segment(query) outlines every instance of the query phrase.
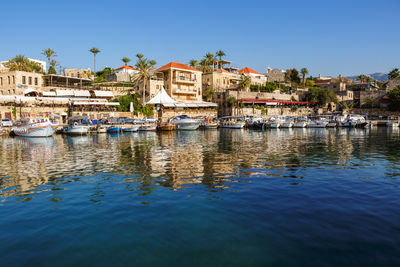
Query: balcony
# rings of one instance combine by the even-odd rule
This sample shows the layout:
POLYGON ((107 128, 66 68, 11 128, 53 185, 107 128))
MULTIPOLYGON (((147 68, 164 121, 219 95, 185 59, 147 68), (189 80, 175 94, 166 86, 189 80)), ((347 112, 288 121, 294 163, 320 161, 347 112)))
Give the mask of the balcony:
POLYGON ((192 95, 196 95, 197 93, 197 91, 190 91, 179 89, 173 89, 173 93, 176 94, 181 94, 192 95))
POLYGON ((174 83, 181 83, 190 84, 194 84, 198 81, 196 79, 192 78, 187 78, 183 76, 174 77, 173 80, 174 83))

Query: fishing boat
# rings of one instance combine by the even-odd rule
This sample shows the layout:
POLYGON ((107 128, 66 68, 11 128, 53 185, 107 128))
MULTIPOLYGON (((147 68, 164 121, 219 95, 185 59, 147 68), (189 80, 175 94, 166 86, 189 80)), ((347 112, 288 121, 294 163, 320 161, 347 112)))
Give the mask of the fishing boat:
POLYGON ((107 127, 104 125, 98 125, 97 128, 97 133, 107 133, 107 127))
POLYGON ((140 126, 138 130, 139 131, 153 131, 153 132, 157 130, 157 125, 155 124, 144 124, 140 126))
POLYGON ((32 117, 30 118, 26 118, 21 121, 21 125, 14 127, 13 127, 11 131, 13 135, 17 136, 32 137, 47 137, 51 136, 55 133, 57 126, 50 121, 49 118, 45 117, 32 117))
POLYGON ((170 119, 170 123, 174 124, 175 125, 175 129, 180 130, 195 130, 199 128, 200 124, 200 122, 199 121, 185 115, 179 115, 181 116, 177 116, 170 119))
POLYGON ((328 126, 328 121, 325 117, 319 116, 315 116, 317 117, 312 118, 308 125, 309 128, 326 128, 327 124, 328 126))
POLYGON ((84 135, 88 134, 89 128, 89 121, 87 116, 74 116, 68 119, 68 126, 64 128, 63 133, 69 135, 84 135))
POLYGON ((220 127, 222 128, 241 129, 245 127, 245 122, 243 117, 241 116, 229 116, 225 117, 222 117, 220 121, 220 127))
POLYGON ((214 122, 212 117, 207 117, 201 120, 200 121, 200 128, 205 129, 217 129, 219 125, 218 122, 215 121, 214 122))
POLYGON ((172 124, 168 122, 163 122, 165 123, 159 123, 157 126, 157 130, 162 131, 171 131, 175 129, 175 124, 172 124))
POLYGON ((120 126, 116 126, 112 125, 107 128, 107 133, 119 133, 121 132, 121 128, 120 126))

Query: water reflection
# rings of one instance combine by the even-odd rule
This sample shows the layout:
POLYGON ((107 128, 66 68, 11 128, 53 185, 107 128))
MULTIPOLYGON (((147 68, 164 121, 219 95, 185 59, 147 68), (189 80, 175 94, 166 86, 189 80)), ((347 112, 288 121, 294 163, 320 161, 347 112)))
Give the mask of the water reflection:
POLYGON ((334 166, 338 168, 354 168, 373 165, 375 160, 386 160, 390 166, 386 173, 391 177, 397 177, 399 172, 397 163, 400 157, 399 142, 399 129, 378 128, 378 129, 276 129, 266 131, 234 130, 225 129, 210 131, 184 131, 155 133, 151 132, 111 135, 107 134, 72 137, 55 136, 47 139, 0 138, 0 197, 18 195, 26 196, 44 190, 51 190, 62 184, 81 180, 85 177, 96 180, 98 188, 92 198, 94 202, 99 200, 102 195, 101 184, 103 179, 117 178, 127 183, 127 190, 139 190, 144 194, 150 194, 158 186, 181 190, 194 184, 201 184, 212 190, 222 190, 230 187, 232 182, 246 182, 246 177, 258 176, 265 177, 284 177, 298 179, 300 181, 290 181, 292 185, 299 184, 304 177, 304 171, 308 168, 324 169, 334 166), (40 187, 46 184, 50 187, 40 187))

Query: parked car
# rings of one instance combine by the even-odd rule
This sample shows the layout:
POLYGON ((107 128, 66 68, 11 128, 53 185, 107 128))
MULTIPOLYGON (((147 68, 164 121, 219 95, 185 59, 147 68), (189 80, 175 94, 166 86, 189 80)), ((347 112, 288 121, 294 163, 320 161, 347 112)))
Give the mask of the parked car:
POLYGON ((13 125, 11 120, 9 119, 2 119, 1 122, 1 126, 4 127, 12 127, 13 125))
POLYGON ((156 123, 157 121, 157 119, 150 117, 145 117, 144 120, 149 123, 156 123))

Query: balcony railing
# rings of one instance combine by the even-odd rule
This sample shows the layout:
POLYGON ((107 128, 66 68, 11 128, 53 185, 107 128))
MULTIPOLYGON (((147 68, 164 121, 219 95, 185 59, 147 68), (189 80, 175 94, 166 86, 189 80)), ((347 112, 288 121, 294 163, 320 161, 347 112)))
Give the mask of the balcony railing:
POLYGON ((197 82, 197 80, 192 78, 193 79, 184 77, 180 76, 182 77, 177 76, 179 77, 174 77, 173 82, 180 83, 186 83, 193 84, 197 82))
POLYGON ((197 91, 190 91, 179 89, 175 89, 174 88, 173 93, 178 94, 183 94, 196 95, 197 93, 197 91))

